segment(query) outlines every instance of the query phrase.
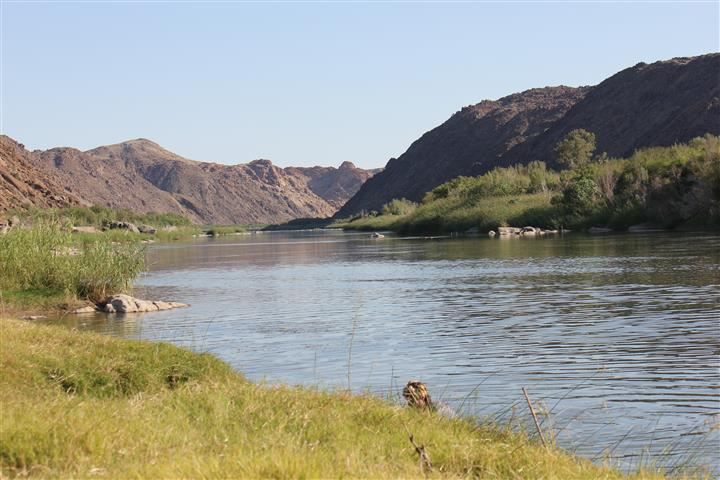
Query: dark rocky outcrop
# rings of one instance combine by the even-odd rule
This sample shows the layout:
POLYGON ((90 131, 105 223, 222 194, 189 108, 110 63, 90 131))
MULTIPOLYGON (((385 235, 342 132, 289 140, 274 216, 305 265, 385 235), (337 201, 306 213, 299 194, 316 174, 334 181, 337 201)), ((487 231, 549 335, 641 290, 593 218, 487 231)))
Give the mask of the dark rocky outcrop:
POLYGON ((496 167, 541 160, 554 167, 554 147, 561 138, 573 129, 584 128, 596 134, 599 152, 606 152, 612 156, 625 156, 642 147, 671 145, 707 133, 720 134, 720 53, 690 58, 680 58, 648 64, 641 63, 616 74, 594 87, 552 87, 531 90, 464 108, 438 127, 428 132, 415 142, 397 159, 391 159, 384 170, 365 183, 355 196, 336 214, 341 217, 379 208, 393 198, 407 198, 418 202, 428 190, 459 175, 479 175, 496 167))

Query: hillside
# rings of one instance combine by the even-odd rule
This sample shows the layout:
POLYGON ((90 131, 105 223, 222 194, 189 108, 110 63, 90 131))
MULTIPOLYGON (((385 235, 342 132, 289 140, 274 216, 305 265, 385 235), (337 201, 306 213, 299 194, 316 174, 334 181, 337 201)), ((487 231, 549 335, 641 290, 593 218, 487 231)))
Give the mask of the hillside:
POLYGON ((304 217, 331 217, 340 205, 348 199, 372 173, 355 167, 349 163, 340 167, 280 168, 268 160, 257 160, 247 164, 227 165, 189 160, 175 154, 146 139, 137 139, 114 145, 99 147, 85 152, 72 148, 55 148, 45 151, 26 152, 27 158, 39 169, 56 178, 57 182, 75 192, 88 202, 115 208, 127 208, 137 212, 170 212, 183 214, 197 223, 229 224, 240 223, 276 223, 304 217))
POLYGON ((586 96, 569 110, 566 115, 541 135, 512 149, 502 158, 501 165, 506 166, 535 159, 543 161, 556 168, 554 150, 557 143, 573 129, 582 128, 596 134, 598 152, 605 152, 612 157, 626 157, 638 149, 651 146, 666 146, 684 142, 707 133, 720 134, 720 53, 689 58, 679 58, 647 64, 641 63, 617 73, 590 90, 586 96))
POLYGON ((436 186, 460 175, 479 175, 499 166, 528 163, 533 160, 542 160, 554 167, 554 146, 565 134, 576 128, 583 128, 597 134, 598 152, 606 152, 612 156, 628 156, 636 149, 649 146, 663 146, 686 141, 706 133, 720 134, 720 53, 689 58, 680 58, 648 64, 639 64, 616 74, 594 87, 550 87, 531 90, 464 108, 449 119, 414 142, 402 156, 389 161, 384 171, 367 182, 360 190, 335 216, 342 217, 365 211, 376 210, 393 198, 407 198, 414 201, 420 201, 424 194, 436 186))
POLYGON ((50 175, 37 169, 34 165, 28 153, 22 145, 5 136, 0 136, 0 212, 21 206, 31 207, 61 207, 81 204, 80 199, 53 179, 50 175))
POLYGON ((432 188, 457 176, 483 172, 498 164, 500 157, 514 146, 540 134, 566 113, 569 108, 585 95, 587 88, 574 88, 561 86, 535 89, 511 95, 495 101, 487 100, 462 109, 441 125, 426 133, 411 145, 405 153, 398 158, 390 160, 383 171, 367 182, 359 191, 338 213, 338 218, 366 210, 378 210, 385 203, 395 198, 406 198, 417 201, 432 188))

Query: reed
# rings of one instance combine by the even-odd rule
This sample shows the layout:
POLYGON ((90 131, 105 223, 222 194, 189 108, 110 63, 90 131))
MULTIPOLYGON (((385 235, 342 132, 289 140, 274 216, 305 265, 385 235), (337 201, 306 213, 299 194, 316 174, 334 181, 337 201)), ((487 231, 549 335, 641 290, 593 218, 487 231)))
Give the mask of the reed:
POLYGON ((104 236, 89 236, 79 239, 62 228, 57 222, 38 222, 33 228, 17 228, 0 237, 0 290, 11 292, 35 291, 61 293, 70 297, 97 301, 112 293, 129 292, 132 282, 144 268, 144 249, 138 242, 124 243, 115 242, 104 236))

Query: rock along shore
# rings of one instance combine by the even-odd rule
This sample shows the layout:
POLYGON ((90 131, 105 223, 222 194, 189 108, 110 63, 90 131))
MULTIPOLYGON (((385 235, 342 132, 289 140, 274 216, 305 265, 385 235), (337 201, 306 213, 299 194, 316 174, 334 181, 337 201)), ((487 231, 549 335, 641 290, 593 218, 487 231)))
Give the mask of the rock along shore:
POLYGON ((177 302, 172 302, 145 300, 140 299, 124 294, 117 294, 109 297, 93 306, 91 305, 74 310, 72 313, 77 314, 81 314, 101 312, 110 314, 117 313, 123 314, 126 313, 141 313, 167 310, 177 308, 187 307, 190 305, 177 302))

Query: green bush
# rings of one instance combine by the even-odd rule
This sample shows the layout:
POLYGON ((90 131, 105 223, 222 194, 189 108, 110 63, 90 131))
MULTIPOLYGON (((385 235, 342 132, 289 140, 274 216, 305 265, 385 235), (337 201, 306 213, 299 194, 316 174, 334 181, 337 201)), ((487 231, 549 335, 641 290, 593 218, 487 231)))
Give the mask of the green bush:
POLYGON ((381 212, 382 215, 406 215, 411 213, 417 208, 417 204, 408 200, 403 198, 404 199, 395 199, 387 203, 382 207, 381 212))

